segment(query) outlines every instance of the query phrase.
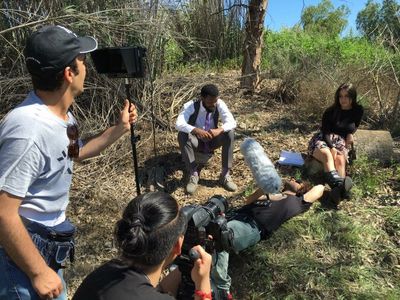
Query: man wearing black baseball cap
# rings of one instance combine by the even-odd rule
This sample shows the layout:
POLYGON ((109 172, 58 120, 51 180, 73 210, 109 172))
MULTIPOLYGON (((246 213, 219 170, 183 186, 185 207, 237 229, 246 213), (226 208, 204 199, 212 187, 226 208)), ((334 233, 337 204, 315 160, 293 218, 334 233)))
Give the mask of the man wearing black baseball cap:
POLYGON ((75 98, 83 92, 84 82, 86 75, 85 54, 97 49, 97 41, 91 37, 80 37, 64 27, 51 25, 43 27, 36 31, 28 38, 24 52, 27 67, 32 79, 33 91, 29 93, 25 100, 7 115, 0 124, 0 272, 0 299, 66 299, 65 286, 62 275, 62 270, 68 257, 73 258, 74 245, 73 238, 75 228, 66 218, 65 213, 68 203, 74 160, 78 161, 95 156, 130 130, 130 124, 136 122, 137 116, 136 108, 126 100, 120 115, 119 122, 102 133, 86 141, 80 139, 75 119, 69 110, 75 98))
POLYGON ((83 54, 91 52, 97 49, 97 41, 92 37, 78 37, 76 34, 62 26, 45 26, 32 34, 28 39, 24 52, 27 68, 32 75, 39 76, 46 76, 53 75, 62 70, 72 62, 79 54, 83 54))

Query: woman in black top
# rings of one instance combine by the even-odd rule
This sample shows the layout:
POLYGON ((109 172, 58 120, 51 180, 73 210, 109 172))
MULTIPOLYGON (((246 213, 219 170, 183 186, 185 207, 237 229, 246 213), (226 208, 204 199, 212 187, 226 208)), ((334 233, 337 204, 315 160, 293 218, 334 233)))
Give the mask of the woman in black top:
POLYGON ((308 151, 310 156, 311 155, 323 164, 327 183, 332 187, 342 184, 345 173, 346 162, 348 162, 348 153, 353 143, 353 135, 360 124, 363 114, 363 107, 357 103, 357 92, 355 88, 352 84, 341 84, 335 94, 335 100, 334 104, 325 110, 322 119, 321 131, 314 135, 309 144, 308 151))
MULTIPOLYGON (((186 226, 186 218, 180 210, 177 201, 171 196, 162 192, 153 192, 138 196, 130 202, 124 211, 122 218, 116 223, 115 234, 117 245, 120 251, 120 258, 108 261, 86 277, 74 295, 73 300, 126 300, 130 299, 141 300, 167 300, 176 298, 166 293, 174 295, 180 282, 180 275, 177 269, 171 273, 159 284, 160 278, 163 271, 180 254, 183 241, 183 236, 186 226)), ((191 274, 196 290, 195 300, 211 299, 210 273, 211 263, 211 255, 205 252, 201 246, 194 246, 200 257, 195 261, 191 274)))

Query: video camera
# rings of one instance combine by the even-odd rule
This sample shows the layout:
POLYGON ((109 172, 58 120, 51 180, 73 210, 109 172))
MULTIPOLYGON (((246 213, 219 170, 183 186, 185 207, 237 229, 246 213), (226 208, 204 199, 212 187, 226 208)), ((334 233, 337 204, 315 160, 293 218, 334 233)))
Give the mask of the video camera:
MULTIPOLYGON (((182 252, 180 256, 176 258, 175 263, 182 274, 182 282, 178 292, 177 299, 193 299, 194 290, 195 290, 194 284, 191 278, 191 271, 193 267, 193 261, 197 259, 196 254, 190 251, 195 245, 201 245, 208 253, 212 254, 216 251, 228 251, 231 247, 232 235, 227 226, 227 220, 224 214, 228 207, 228 203, 225 198, 219 195, 214 195, 203 205, 189 205, 182 208, 187 221, 187 229, 185 233, 184 240, 182 247, 182 252)), ((218 300, 216 295, 212 298, 218 300)))

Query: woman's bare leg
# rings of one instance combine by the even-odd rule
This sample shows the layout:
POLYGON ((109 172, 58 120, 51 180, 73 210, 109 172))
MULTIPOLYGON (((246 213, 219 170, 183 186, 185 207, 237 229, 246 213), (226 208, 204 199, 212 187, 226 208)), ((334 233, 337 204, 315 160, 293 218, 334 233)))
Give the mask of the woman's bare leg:
POLYGON ((313 153, 313 157, 315 158, 322 163, 325 172, 335 171, 335 166, 331 151, 330 152, 330 148, 322 148, 320 149, 316 148, 313 153))
POLYGON ((336 169, 339 175, 344 178, 346 175, 345 168, 346 170, 346 163, 345 156, 342 154, 337 154, 336 156, 335 163, 336 169))

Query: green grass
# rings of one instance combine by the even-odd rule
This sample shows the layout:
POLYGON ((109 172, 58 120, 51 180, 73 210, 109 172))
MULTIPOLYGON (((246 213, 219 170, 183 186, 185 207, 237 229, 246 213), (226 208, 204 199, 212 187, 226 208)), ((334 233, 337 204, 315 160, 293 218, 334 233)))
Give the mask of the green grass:
POLYGON ((351 168, 351 173, 353 177, 353 182, 355 183, 355 187, 353 192, 358 199, 364 196, 370 195, 378 191, 378 190, 383 184, 389 176, 390 169, 379 168, 379 163, 375 160, 368 160, 365 156, 361 156, 356 159, 353 166, 351 168))

